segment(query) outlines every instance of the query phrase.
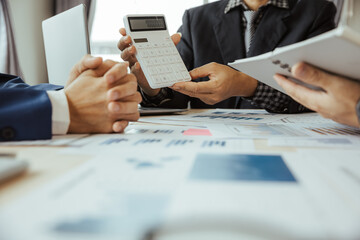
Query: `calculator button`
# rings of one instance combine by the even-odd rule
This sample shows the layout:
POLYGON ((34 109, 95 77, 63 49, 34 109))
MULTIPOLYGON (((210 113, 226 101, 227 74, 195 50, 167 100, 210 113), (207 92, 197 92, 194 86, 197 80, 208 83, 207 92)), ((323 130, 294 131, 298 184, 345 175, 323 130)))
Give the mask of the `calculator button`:
POLYGON ((166 57, 160 57, 159 60, 161 64, 167 64, 167 60, 166 57))
POLYGON ((166 64, 171 64, 172 63, 171 59, 167 56, 164 56, 163 59, 164 59, 166 64))
POLYGON ((179 72, 184 71, 184 69, 180 64, 176 64, 177 71, 179 72))
POLYGON ((175 73, 172 73, 169 75, 170 79, 171 82, 176 81, 177 81, 178 78, 177 77, 175 73))
POLYGON ((144 61, 146 66, 151 66, 152 65, 152 61, 149 57, 149 59, 145 59, 145 61, 144 61))
POLYGON ((168 72, 166 67, 162 66, 160 68, 162 69, 162 73, 167 73, 168 72))
POLYGON ((153 64, 155 65, 159 65, 160 64, 159 59, 155 57, 155 58, 152 59, 153 64))
POLYGON ((173 72, 173 68, 172 70, 171 66, 165 65, 164 68, 165 68, 167 73, 169 73, 173 72))
POLYGON ((159 75, 155 75, 153 78, 153 81, 158 84, 162 82, 161 77, 159 75))
POLYGON ((182 72, 182 75, 184 79, 185 79, 189 78, 189 74, 186 70, 186 72, 182 72))
POLYGON ((143 52, 144 57, 149 57, 150 56, 148 51, 150 50, 144 49, 143 52))
POLYGON ((176 64, 172 64, 170 65, 172 69, 172 72, 178 72, 177 65, 176 64))
POLYGON ((176 62, 180 62, 180 58, 179 60, 178 56, 174 55, 172 55, 173 62, 176 63, 176 62))
POLYGON ((158 55, 162 55, 161 56, 165 55, 164 52, 164 50, 162 48, 158 48, 160 49, 157 49, 158 53, 158 55))
POLYGON ((138 49, 146 49, 146 45, 144 44, 137 44, 134 46, 138 49))
POLYGON ((176 48, 171 48, 170 50, 172 54, 177 54, 178 52, 176 48))
POLYGON ((154 65, 154 67, 159 75, 160 73, 161 75, 162 71, 161 68, 158 66, 155 67, 154 65))
POLYGON ((161 78, 161 82, 164 82, 162 83, 167 82, 167 80, 166 75, 161 75, 160 80, 161 78))
POLYGON ((163 68, 160 66, 159 67, 158 65, 157 70, 159 74, 163 74, 164 72, 163 68))
POLYGON ((167 67, 165 66, 161 66, 163 73, 168 73, 169 72, 167 67))
POLYGON ((176 73, 176 79, 178 80, 182 80, 183 78, 182 74, 180 73, 176 73))
POLYGON ((154 67, 150 67, 149 70, 151 75, 155 75, 159 73, 158 72, 156 68, 154 67))
POLYGON ((155 55, 153 56, 161 56, 161 53, 158 49, 154 49, 154 51, 155 55))

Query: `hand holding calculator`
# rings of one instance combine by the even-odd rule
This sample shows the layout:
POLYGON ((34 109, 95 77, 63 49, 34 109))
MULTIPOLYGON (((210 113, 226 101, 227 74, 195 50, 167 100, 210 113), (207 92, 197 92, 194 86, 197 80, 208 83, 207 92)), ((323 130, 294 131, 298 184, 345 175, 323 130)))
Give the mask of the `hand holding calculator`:
POLYGON ((178 52, 168 33, 164 15, 126 15, 124 18, 124 22, 127 34, 131 36, 137 51, 136 56, 151 88, 153 89, 172 86, 175 83, 179 82, 190 81, 191 77, 178 52))

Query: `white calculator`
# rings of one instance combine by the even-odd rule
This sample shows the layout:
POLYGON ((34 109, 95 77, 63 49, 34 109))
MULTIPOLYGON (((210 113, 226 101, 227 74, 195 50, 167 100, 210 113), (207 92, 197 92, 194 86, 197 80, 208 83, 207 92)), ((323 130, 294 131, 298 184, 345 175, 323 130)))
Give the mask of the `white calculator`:
POLYGON ((126 15, 124 18, 124 22, 127 34, 131 36, 133 43, 137 50, 136 56, 151 88, 153 89, 172 86, 175 83, 179 82, 190 81, 191 77, 186 67, 183 62, 181 57, 172 41, 167 28, 164 15, 126 15))

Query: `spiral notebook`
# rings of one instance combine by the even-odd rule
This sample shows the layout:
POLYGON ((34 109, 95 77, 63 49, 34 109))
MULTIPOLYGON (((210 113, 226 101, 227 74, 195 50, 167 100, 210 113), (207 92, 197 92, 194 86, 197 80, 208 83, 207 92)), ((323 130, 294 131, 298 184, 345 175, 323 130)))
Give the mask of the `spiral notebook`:
POLYGON ((291 77, 291 67, 295 64, 302 61, 306 62, 319 68, 338 75, 358 80, 360 81, 360 1, 354 0, 345 0, 341 14, 341 18, 338 27, 335 29, 312 38, 298 43, 283 47, 277 48, 274 51, 250 58, 238 60, 228 64, 232 67, 284 93, 284 91, 272 77, 277 73, 284 75, 296 82, 313 89, 320 90, 319 88, 309 85, 291 77))

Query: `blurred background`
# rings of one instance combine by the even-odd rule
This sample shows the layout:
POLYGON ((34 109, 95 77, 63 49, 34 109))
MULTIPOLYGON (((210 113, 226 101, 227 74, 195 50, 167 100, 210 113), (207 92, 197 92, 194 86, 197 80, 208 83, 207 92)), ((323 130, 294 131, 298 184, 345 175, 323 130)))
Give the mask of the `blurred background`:
POLYGON ((182 22, 182 16, 185 10, 194 7, 214 1, 206 0, 183 0, 179 1, 157 0, 131 0, 127 1, 111 0, 8 0, 13 35, 15 40, 16 50, 11 53, 17 52, 18 58, 18 64, 22 70, 11 74, 20 75, 30 85, 48 82, 42 32, 42 21, 50 17, 73 7, 81 3, 87 4, 88 12, 91 51, 93 55, 104 57, 106 59, 112 59, 117 61, 121 61, 120 52, 117 48, 117 43, 120 38, 119 29, 124 26, 123 21, 123 16, 127 14, 138 14, 142 13, 165 14, 170 34, 176 33, 182 22))
MULTIPOLYGON (((90 37, 91 51, 93 55, 102 57, 106 59, 121 61, 120 52, 117 48, 117 43, 120 38, 119 29, 124 26, 123 21, 123 16, 127 14, 165 14, 170 34, 176 33, 182 22, 182 17, 185 10, 194 7, 213 2, 215 0, 183 0, 179 1, 159 0, 131 0, 127 1, 111 0, 6 0, 10 11, 10 19, 12 23, 11 31, 14 36, 16 49, 11 49, 10 54, 15 58, 12 68, 18 70, 8 73, 21 76, 30 85, 48 82, 42 32, 42 21, 59 13, 69 9, 81 3, 87 4, 88 9, 89 29, 90 37)), ((328 0, 337 3, 342 0, 328 0)))
POLYGON ((124 2, 126 1, 110 0, 97 0, 95 13, 91 35, 92 54, 119 61, 119 51, 117 48, 117 43, 120 37, 119 28, 124 26, 123 23, 123 16, 130 14, 140 14, 144 13, 155 14, 165 14, 166 19, 170 35, 176 33, 182 22, 182 17, 185 10, 194 7, 214 1, 204 0, 183 0, 179 1, 159 0, 135 0, 124 2))

